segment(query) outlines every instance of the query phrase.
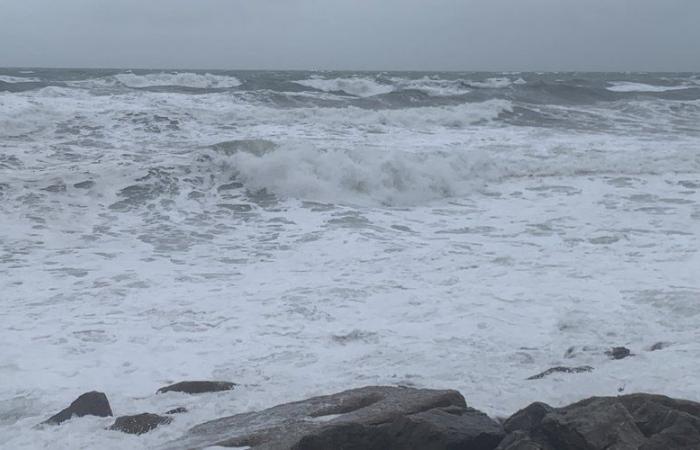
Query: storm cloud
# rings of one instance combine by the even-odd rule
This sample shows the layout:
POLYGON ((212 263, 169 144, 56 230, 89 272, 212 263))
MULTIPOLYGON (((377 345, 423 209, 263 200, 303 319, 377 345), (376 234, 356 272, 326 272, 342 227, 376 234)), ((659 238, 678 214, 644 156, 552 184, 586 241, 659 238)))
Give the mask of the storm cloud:
POLYGON ((0 0, 0 66, 250 69, 487 70, 700 71, 700 1, 694 0, 59 0, 0 0))

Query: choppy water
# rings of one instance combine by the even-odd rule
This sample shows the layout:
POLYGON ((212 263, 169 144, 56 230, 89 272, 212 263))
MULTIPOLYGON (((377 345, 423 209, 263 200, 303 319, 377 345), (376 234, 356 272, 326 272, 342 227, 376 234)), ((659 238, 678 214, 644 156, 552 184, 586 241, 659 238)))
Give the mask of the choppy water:
POLYGON ((359 385, 399 384, 460 389, 471 405, 494 414, 507 414, 535 399, 560 404, 589 395, 637 391, 660 392, 699 400, 700 338, 700 80, 699 74, 174 72, 0 69, 0 338, 0 446, 8 448, 148 448, 205 419, 359 385), (33 430, 32 426, 92 388, 107 392, 116 414, 159 412, 186 404, 193 412, 140 439, 102 430, 110 420, 84 419, 57 429, 33 430), (246 385, 238 391, 215 397, 150 396, 163 383, 195 378, 232 380, 246 385), (553 365, 594 365, 594 373, 523 380, 553 365), (627 345, 637 355, 621 361, 608 361, 602 351, 613 345, 627 345), (650 353, 648 347, 661 340, 670 346, 650 353))

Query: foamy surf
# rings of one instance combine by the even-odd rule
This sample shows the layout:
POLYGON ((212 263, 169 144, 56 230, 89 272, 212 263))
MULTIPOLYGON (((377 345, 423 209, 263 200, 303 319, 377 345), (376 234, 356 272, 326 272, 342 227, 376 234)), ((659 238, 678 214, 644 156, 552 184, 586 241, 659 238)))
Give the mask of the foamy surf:
POLYGON ((366 384, 404 385, 455 388, 467 394, 469 404, 495 416, 505 416, 535 400, 559 406, 592 395, 648 390, 698 401, 698 344, 700 237, 700 92, 697 88, 639 91, 639 86, 697 86, 696 74, 651 74, 187 72, 35 69, 30 83, 19 70, 2 69, 0 84, 0 280, 5 328, 0 354, 0 447, 13 449, 58 448, 150 449, 180 436, 189 428, 207 420, 366 384), (116 414, 161 413, 183 405, 190 411, 139 438, 107 430, 113 418, 80 418, 53 429, 34 427, 84 392, 92 389, 106 392, 116 414), (222 379, 240 383, 235 391, 208 396, 154 395, 157 387, 184 379, 222 379), (595 371, 527 381, 530 376, 559 365, 592 366, 595 371), (604 350, 624 344, 636 356, 613 362, 604 350), (614 92, 618 82, 635 91, 614 92))

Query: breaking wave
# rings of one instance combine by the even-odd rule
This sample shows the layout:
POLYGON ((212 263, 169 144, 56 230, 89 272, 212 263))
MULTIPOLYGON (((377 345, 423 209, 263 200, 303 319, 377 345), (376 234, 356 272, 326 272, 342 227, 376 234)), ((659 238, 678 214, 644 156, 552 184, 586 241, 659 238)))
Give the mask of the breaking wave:
POLYGON ((652 85, 643 83, 629 82, 611 82, 611 86, 607 88, 609 91, 626 93, 629 92, 662 92, 687 89, 694 87, 695 86, 683 85, 668 86, 660 85, 652 85))
POLYGON ((126 86, 136 88, 176 86, 203 89, 231 88, 240 86, 242 84, 236 77, 210 74, 211 73, 202 74, 185 72, 167 73, 164 72, 141 75, 130 73, 119 74, 115 75, 116 80, 126 86))
POLYGON ((343 92, 353 96, 366 97, 389 93, 395 90, 395 87, 389 84, 384 84, 368 78, 357 77, 343 78, 326 79, 318 77, 314 77, 306 80, 298 80, 294 82, 297 84, 326 92, 343 92))

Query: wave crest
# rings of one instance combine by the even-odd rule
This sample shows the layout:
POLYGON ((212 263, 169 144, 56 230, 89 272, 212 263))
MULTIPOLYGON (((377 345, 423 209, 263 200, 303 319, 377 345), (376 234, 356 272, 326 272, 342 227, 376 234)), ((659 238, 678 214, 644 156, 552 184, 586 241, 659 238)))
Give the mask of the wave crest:
POLYGON ((314 77, 306 80, 298 80, 294 83, 326 92, 344 92, 351 95, 361 97, 369 97, 389 93, 394 91, 395 87, 391 85, 380 83, 373 79, 358 77, 342 78, 326 79, 318 77, 314 77))
POLYGON ((202 74, 188 72, 166 73, 164 72, 141 75, 130 73, 116 74, 115 78, 118 82, 128 87, 139 88, 173 86, 204 89, 225 88, 231 88, 241 86, 241 81, 232 76, 215 75, 210 73, 202 74))

